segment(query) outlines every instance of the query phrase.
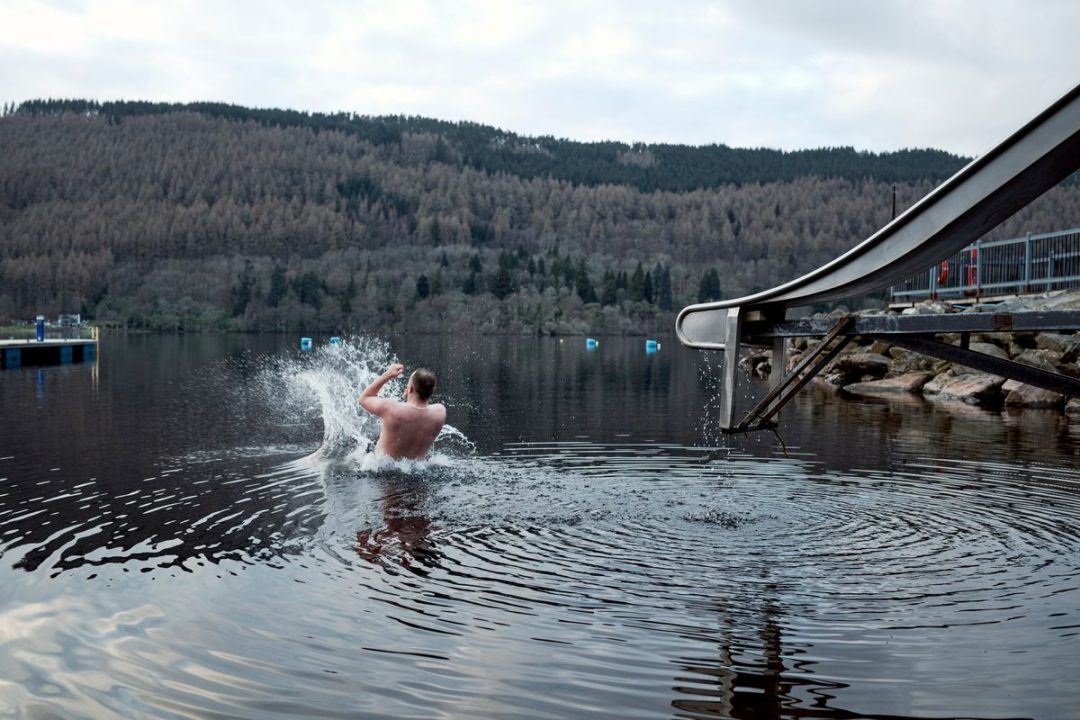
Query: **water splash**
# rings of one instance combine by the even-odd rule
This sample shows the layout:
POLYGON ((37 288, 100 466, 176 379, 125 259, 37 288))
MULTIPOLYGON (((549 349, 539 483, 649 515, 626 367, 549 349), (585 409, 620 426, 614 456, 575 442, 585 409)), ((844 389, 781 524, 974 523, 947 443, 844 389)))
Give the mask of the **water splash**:
MULTIPOLYGON (((286 422, 307 422, 317 418, 323 425, 322 443, 307 459, 313 462, 336 460, 358 464, 363 471, 376 471, 393 468, 407 472, 418 472, 429 466, 450 464, 454 458, 472 455, 476 448, 462 432, 447 423, 437 439, 431 456, 423 461, 394 461, 373 452, 380 429, 379 419, 361 410, 357 403, 360 392, 383 373, 388 365, 400 361, 386 341, 362 336, 344 340, 340 345, 320 345, 312 352, 275 359, 263 373, 263 385, 272 405, 286 422)), ((403 377, 389 381, 382 392, 383 396, 402 398, 407 380, 403 377)))

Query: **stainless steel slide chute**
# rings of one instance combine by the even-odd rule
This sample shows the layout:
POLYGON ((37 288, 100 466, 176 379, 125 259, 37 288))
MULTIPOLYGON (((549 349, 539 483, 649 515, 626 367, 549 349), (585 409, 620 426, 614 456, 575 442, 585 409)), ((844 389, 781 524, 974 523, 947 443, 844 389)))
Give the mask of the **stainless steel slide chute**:
MULTIPOLYGON (((693 348, 725 351, 720 426, 726 429, 740 428, 734 419, 736 370, 740 343, 745 342, 744 327, 749 322, 760 332, 761 322, 783 322, 787 309, 858 296, 884 289, 936 264, 977 239, 1080 168, 1080 84, 988 152, 967 165, 873 235, 835 259, 801 277, 762 292, 735 299, 690 305, 678 313, 675 330, 681 343, 693 348)), ((784 340, 776 337, 773 342, 773 372, 769 383, 774 389, 784 385, 784 340)))

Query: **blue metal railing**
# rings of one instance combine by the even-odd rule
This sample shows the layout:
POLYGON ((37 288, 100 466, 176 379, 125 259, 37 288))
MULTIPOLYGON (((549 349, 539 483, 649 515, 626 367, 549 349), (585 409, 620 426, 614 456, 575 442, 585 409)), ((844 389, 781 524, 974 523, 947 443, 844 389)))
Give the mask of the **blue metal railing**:
POLYGON ((959 298, 1034 293, 1080 286, 1080 228, 1059 231, 1003 240, 978 240, 939 264, 892 287, 890 291, 893 301, 913 301, 929 298, 959 298))

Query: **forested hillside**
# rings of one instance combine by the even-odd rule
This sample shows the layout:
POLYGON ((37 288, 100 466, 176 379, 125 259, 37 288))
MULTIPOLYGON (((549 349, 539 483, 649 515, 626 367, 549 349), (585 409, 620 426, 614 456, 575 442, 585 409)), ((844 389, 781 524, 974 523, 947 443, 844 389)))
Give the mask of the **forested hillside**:
MULTIPOLYGON (((38 101, 7 109, 0 121, 0 319, 79 310, 100 321, 148 329, 494 332, 664 332, 678 307, 698 299, 736 295, 789 279, 851 247, 890 219, 894 183, 901 210, 965 162, 937 150, 873 154, 842 148, 788 153, 727 148, 589 143, 520 136, 479 125, 403 117, 377 118, 238 108, 234 106, 38 101)), ((1060 185, 996 232, 1009 235, 1075 225, 1080 217, 1080 189, 1073 183, 1060 185)))

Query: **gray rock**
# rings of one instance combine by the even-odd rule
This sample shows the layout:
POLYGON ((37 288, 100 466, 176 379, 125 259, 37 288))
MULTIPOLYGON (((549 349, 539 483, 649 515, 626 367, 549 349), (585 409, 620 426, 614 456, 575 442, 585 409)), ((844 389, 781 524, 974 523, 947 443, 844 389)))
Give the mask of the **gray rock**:
POLYGON ((832 371, 841 375, 849 382, 869 375, 875 378, 880 378, 888 372, 890 364, 889 359, 879 354, 866 352, 858 352, 847 355, 842 355, 833 363, 832 371))
POLYGON ((1030 306, 1036 309, 1056 309, 1060 310, 1071 309, 1080 309, 1080 289, 1067 290, 1067 291, 1048 293, 1043 297, 1037 299, 1031 302, 1030 306))
POLYGON ((950 368, 943 371, 936 373, 934 378, 923 386, 922 391, 924 395, 938 395, 944 387, 955 378, 954 371, 950 368))
POLYGON ((1080 414, 1080 398, 1070 398, 1066 404, 1065 409, 1066 414, 1080 414))
POLYGON ((1010 336, 1007 334, 977 333, 973 333, 970 339, 972 343, 987 343, 996 345, 1007 350, 1010 343, 1010 336))
MULTIPOLYGON (((893 358, 887 376, 897 376, 912 372, 921 371, 931 371, 936 362, 933 359, 914 352, 893 348, 889 355, 893 358)), ((932 375, 937 374, 932 372, 932 375)))
POLYGON ((739 364, 744 370, 753 375, 760 378, 768 377, 771 370, 771 350, 765 349, 753 351, 741 358, 739 364))
POLYGON ((890 346, 882 340, 875 340, 869 345, 868 351, 872 353, 884 356, 889 354, 890 346))
POLYGON ((845 392, 856 395, 907 394, 919 393, 923 386, 933 378, 932 374, 927 372, 912 372, 880 380, 850 384, 842 388, 845 392))
POLYGON ((946 400, 955 400, 974 405, 987 405, 997 403, 1001 397, 1001 388, 1005 381, 1004 378, 983 373, 971 373, 955 377, 943 385, 936 397, 946 400))
POLYGON ((970 350, 988 355, 1000 359, 1009 359, 1009 355, 1007 351, 996 344, 979 342, 971 342, 969 346, 970 350))
MULTIPOLYGON (((969 346, 970 350, 988 355, 995 358, 1009 360, 1009 355, 1005 350, 994 344, 984 343, 976 343, 972 342, 969 346)), ((956 363, 954 366, 954 374, 959 375, 978 373, 982 371, 956 363)))
POLYGON ((1001 390, 1006 393, 1004 401, 1006 405, 1028 408, 1049 409, 1061 407, 1064 401, 1064 396, 1059 393, 1013 381, 1008 381, 1001 390))
POLYGON ((955 308, 943 302, 935 300, 928 300, 917 303, 911 307, 903 310, 901 315, 910 315, 931 314, 936 315, 956 312, 955 308))
POLYGON ((1060 359, 1060 355, 1051 351, 1026 349, 1014 358, 1017 362, 1048 371, 1049 372, 1058 372, 1057 364, 1055 362, 1056 359, 1060 359))
POLYGON ((1036 337, 1036 348, 1044 350, 1048 350, 1063 354, 1069 351, 1075 352, 1074 348, 1080 345, 1080 337, 1060 333, 1046 332, 1041 332, 1036 337))

